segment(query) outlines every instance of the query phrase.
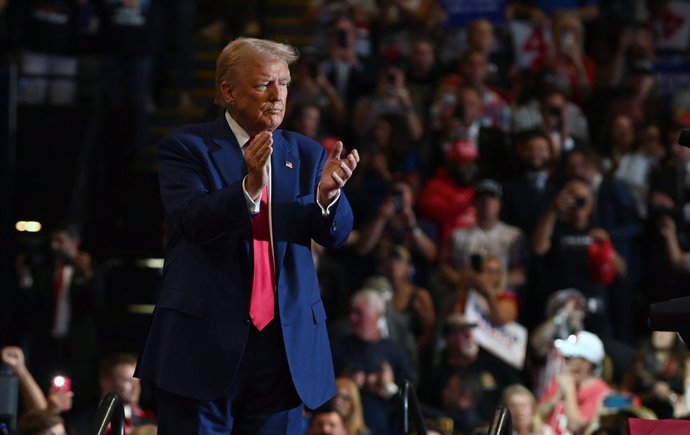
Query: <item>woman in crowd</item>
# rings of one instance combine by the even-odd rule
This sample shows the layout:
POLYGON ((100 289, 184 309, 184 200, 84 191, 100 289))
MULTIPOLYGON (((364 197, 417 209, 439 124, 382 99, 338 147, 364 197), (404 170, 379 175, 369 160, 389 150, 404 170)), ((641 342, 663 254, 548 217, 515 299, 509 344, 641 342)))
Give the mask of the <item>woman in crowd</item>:
POLYGON ((587 331, 581 331, 563 340, 556 340, 556 347, 565 359, 565 366, 555 378, 540 400, 539 412, 553 429, 561 433, 584 434, 596 416, 605 396, 611 392, 611 387, 599 377, 599 371, 605 355, 603 344, 595 334, 587 331))
POLYGON ((554 435, 553 430, 545 424, 537 413, 537 404, 533 393, 524 386, 519 384, 508 386, 503 392, 503 402, 510 412, 512 420, 513 435, 554 435))
POLYGON ((352 380, 348 378, 341 377, 336 379, 336 396, 332 399, 333 407, 338 413, 342 415, 348 435, 371 435, 371 431, 365 426, 362 410, 362 406, 358 387, 352 380))

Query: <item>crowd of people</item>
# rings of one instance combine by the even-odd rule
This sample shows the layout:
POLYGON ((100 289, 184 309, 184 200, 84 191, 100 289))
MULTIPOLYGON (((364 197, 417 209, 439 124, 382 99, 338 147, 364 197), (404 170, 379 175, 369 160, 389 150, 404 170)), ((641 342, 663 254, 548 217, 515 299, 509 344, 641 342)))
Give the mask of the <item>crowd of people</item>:
MULTIPOLYGON (((361 154, 360 166, 345 187, 356 221, 345 247, 332 251, 312 243, 331 340, 338 391, 333 401, 304 420, 306 434, 386 435, 399 433, 396 399, 403 379, 415 383, 427 422, 440 433, 482 434, 499 404, 510 408, 515 434, 622 434, 616 414, 676 419, 690 415, 689 352, 672 332, 650 332, 646 326, 647 304, 689 294, 690 280, 690 150, 676 143, 681 129, 690 127, 690 67, 690 4, 683 1, 486 1, 480 16, 462 8, 463 1, 347 0, 310 0, 305 19, 315 33, 293 68, 284 127, 314 139, 330 150, 338 140, 361 154)), ((79 231, 71 225, 54 228, 50 261, 32 269, 21 255, 16 262, 16 287, 22 303, 39 307, 27 321, 21 347, 3 348, 2 358, 20 380, 24 414, 19 420, 18 434, 86 433, 98 396, 114 389, 126 399, 129 433, 150 433, 156 416, 139 404, 140 386, 132 377, 137 357, 121 354, 106 357, 98 370, 97 319, 104 309, 97 265, 79 249, 79 231), (48 376, 59 367, 72 377, 77 410, 71 410, 72 392, 48 391, 48 376)), ((150 2, 123 0, 120 12, 104 7, 115 24, 102 28, 114 48, 103 66, 109 75, 122 74, 133 82, 109 85, 105 96, 130 98, 142 119, 153 94, 141 78, 150 75, 152 66, 136 41, 144 33, 116 33, 150 2)), ((71 59, 38 56, 39 45, 66 41, 28 38, 21 66, 26 78, 21 104, 35 104, 39 95, 59 105, 74 97, 73 83, 64 78, 77 68, 71 59), (54 65, 58 83, 30 83, 34 65, 54 65)), ((189 63, 180 59, 178 106, 188 106, 189 63)), ((267 32, 254 15, 265 6, 260 1, 241 28, 267 32)), ((210 23, 235 37, 236 17, 210 23)), ((191 34, 179 53, 187 56, 191 34)))

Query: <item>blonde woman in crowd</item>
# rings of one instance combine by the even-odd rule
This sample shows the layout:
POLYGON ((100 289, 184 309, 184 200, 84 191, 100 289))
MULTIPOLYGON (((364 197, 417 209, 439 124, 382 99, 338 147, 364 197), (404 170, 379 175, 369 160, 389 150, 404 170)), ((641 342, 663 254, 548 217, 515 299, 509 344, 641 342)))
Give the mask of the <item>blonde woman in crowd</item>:
POLYGON ((536 411, 536 400, 531 391, 524 386, 519 384, 515 384, 507 387, 503 392, 503 396, 502 400, 504 404, 509 410, 511 415, 513 432, 514 435, 554 435, 554 431, 543 422, 536 411))
POLYGON ((352 380, 348 378, 341 377, 336 379, 336 395, 332 401, 334 409, 343 416, 348 435, 371 435, 371 431, 366 426, 364 422, 361 400, 358 387, 352 380))

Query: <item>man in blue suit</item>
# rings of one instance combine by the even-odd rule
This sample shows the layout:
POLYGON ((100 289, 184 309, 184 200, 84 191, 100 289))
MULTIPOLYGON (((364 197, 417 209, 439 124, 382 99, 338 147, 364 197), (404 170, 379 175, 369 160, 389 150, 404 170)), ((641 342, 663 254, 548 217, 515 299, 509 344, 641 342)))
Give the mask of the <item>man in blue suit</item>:
POLYGON ((159 147, 160 187, 168 225, 168 241, 162 289, 135 376, 153 383, 157 388, 159 435, 228 434, 298 434, 302 432, 302 407, 316 408, 335 394, 334 375, 323 306, 310 248, 311 239, 326 247, 337 247, 346 241, 353 222, 352 209, 341 191, 360 160, 356 150, 341 159, 343 145, 338 141, 330 155, 316 142, 298 134, 277 129, 283 119, 290 76, 288 65, 298 58, 293 47, 265 40, 238 38, 225 47, 218 58, 216 73, 216 100, 226 106, 225 115, 212 123, 184 127, 163 139, 159 147))

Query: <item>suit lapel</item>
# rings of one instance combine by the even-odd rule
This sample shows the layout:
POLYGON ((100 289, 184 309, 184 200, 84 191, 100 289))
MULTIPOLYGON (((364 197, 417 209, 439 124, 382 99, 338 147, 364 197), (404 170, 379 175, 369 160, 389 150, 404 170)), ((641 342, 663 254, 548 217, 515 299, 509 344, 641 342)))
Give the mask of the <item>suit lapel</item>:
POLYGON ((247 173, 247 169, 241 149, 224 116, 220 116, 215 122, 211 124, 211 139, 213 143, 209 148, 209 154, 224 182, 225 186, 236 182, 244 177, 247 173))
POLYGON ((286 205, 294 202, 297 185, 300 164, 297 153, 293 151, 291 144, 283 138, 282 131, 278 130, 273 133, 274 142, 271 163, 271 174, 272 178, 271 189, 271 226, 274 248, 276 271, 276 283, 278 281, 287 246, 286 231, 282 226, 296 224, 285 217, 276 219, 276 210, 284 209, 286 205))

